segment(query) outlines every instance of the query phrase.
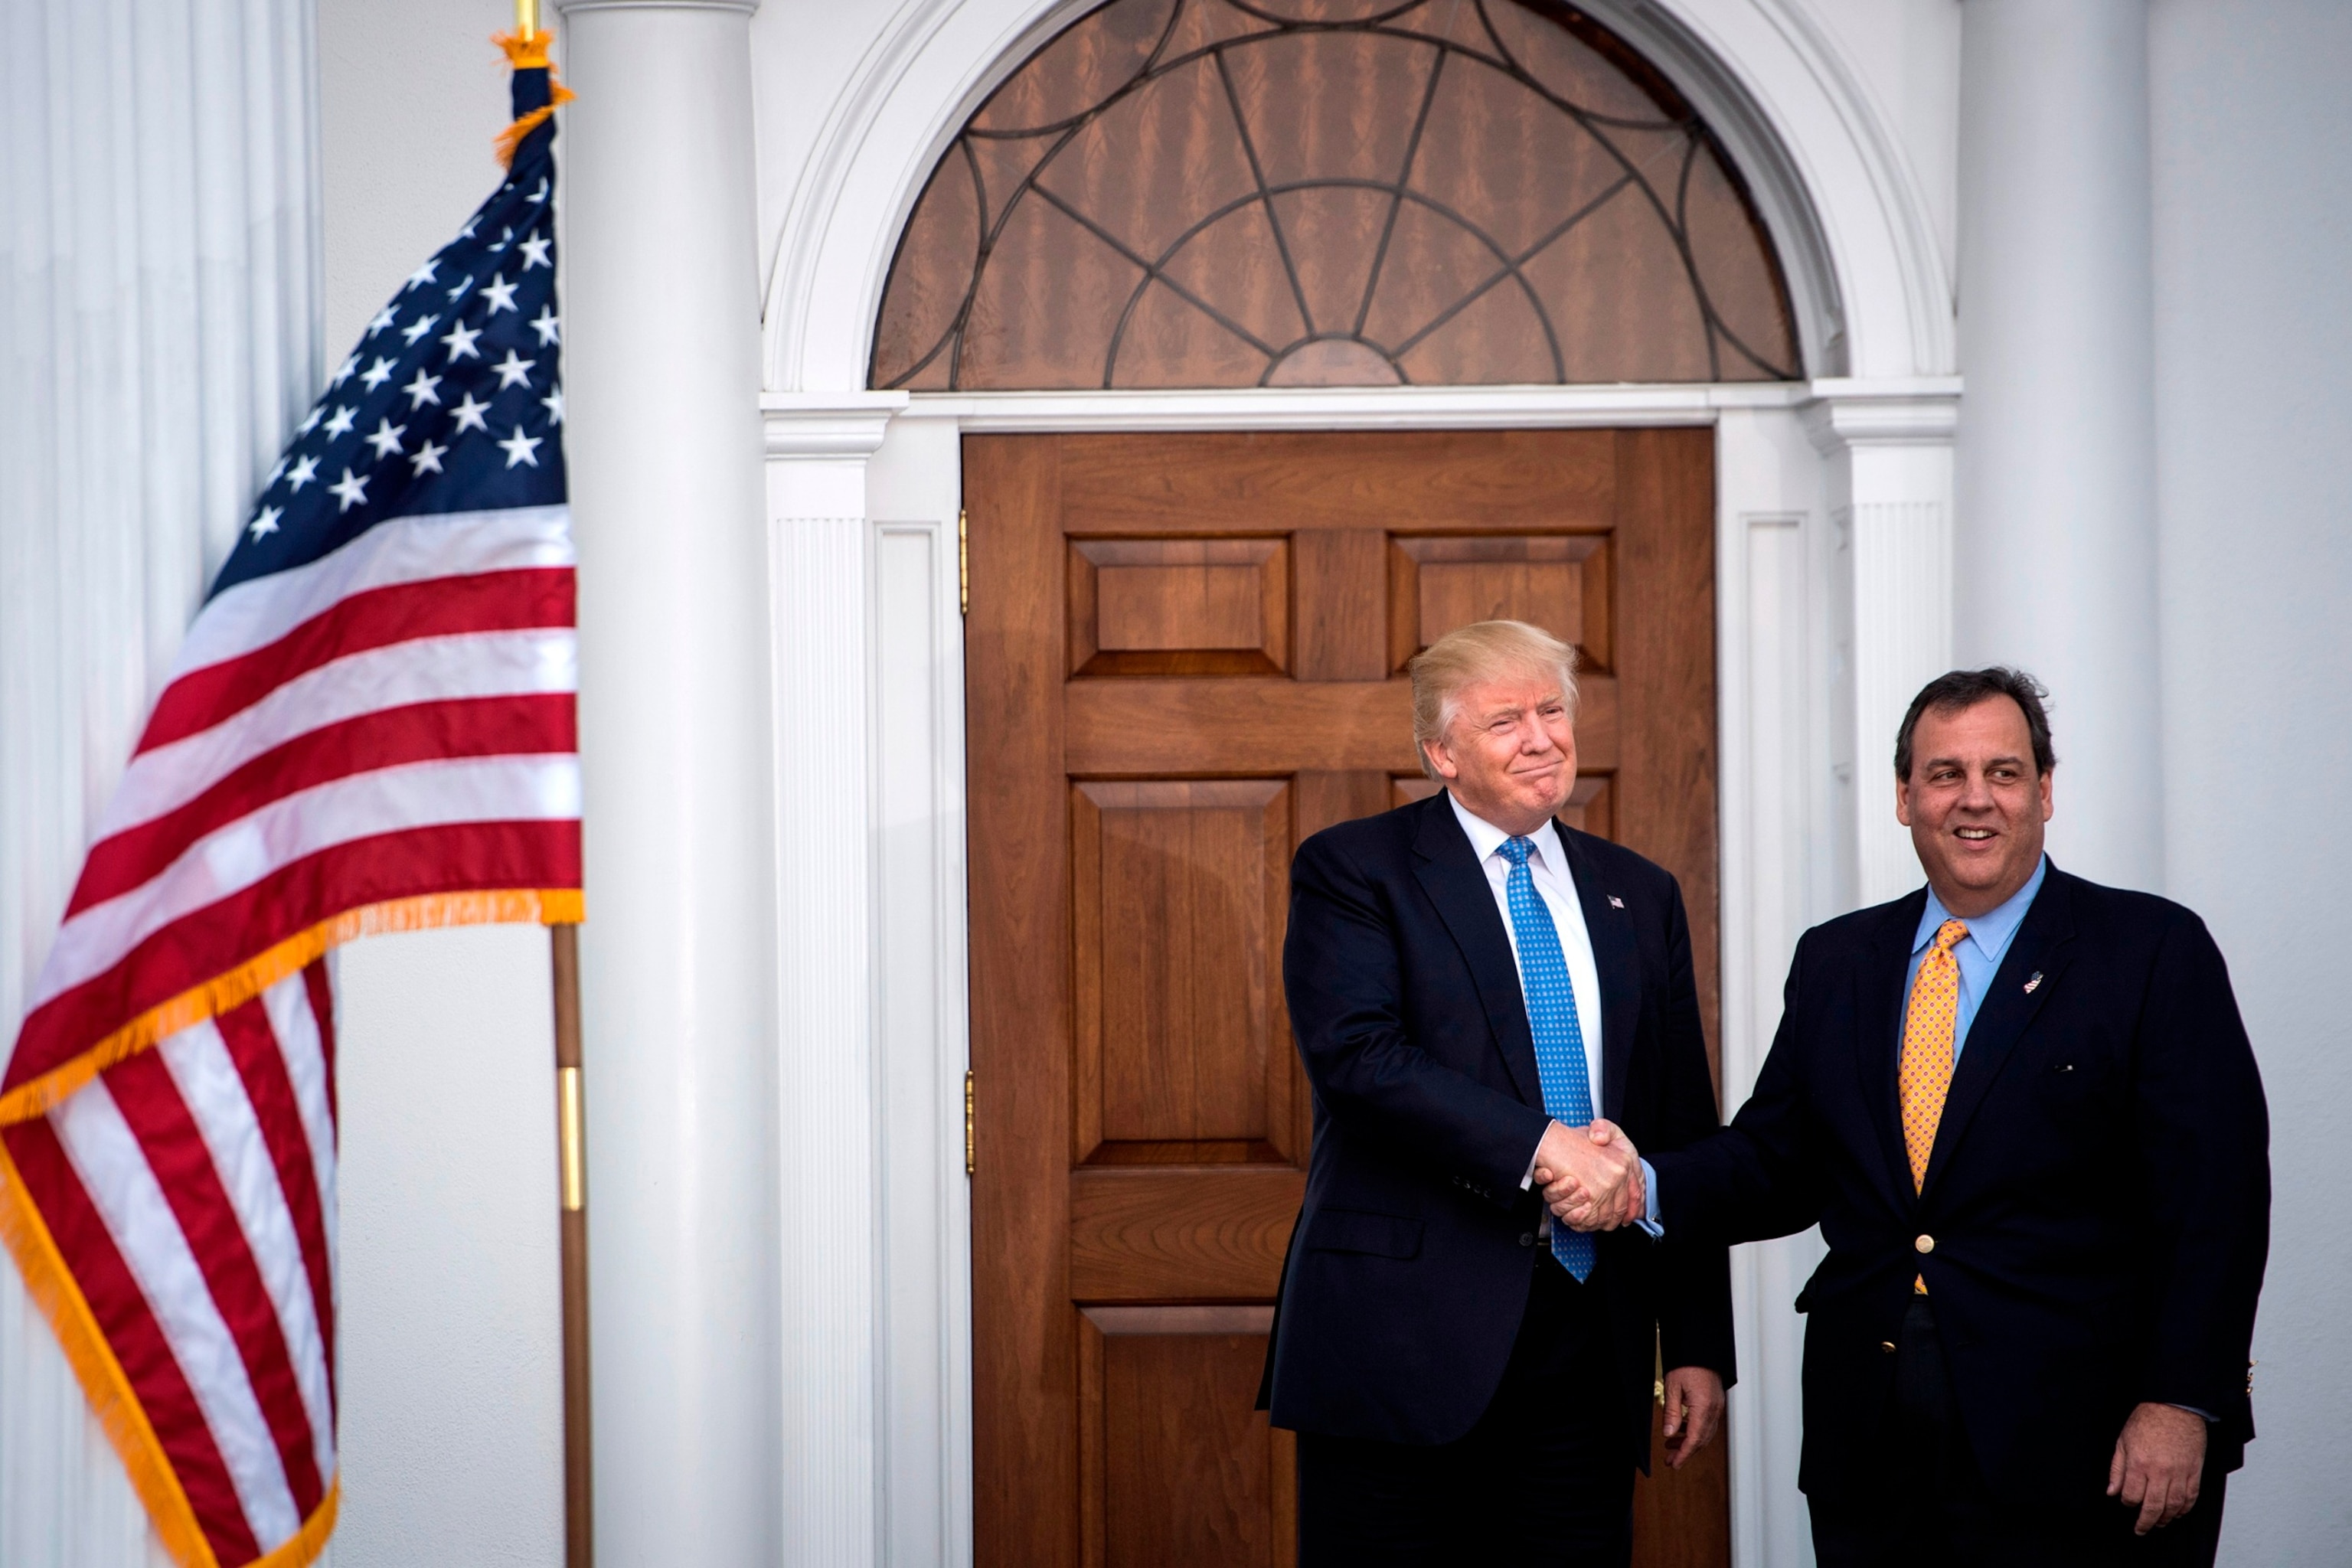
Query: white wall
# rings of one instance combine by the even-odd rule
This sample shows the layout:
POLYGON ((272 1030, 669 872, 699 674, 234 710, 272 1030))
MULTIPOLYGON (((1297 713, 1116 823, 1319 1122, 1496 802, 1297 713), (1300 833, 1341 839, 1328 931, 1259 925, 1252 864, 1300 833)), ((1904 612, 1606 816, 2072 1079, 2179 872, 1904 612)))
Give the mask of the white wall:
MULTIPOLYGON (((547 935, 536 927, 477 929, 372 939, 341 950, 341 1520, 332 1554, 337 1568, 415 1563, 553 1564, 562 1556, 560 1345, 551 1025, 547 935)), ((508 0, 318 0, 328 353, 337 358, 421 259, 447 240, 500 176, 490 141, 508 121, 508 68, 488 37, 513 25, 508 0)))
POLYGON ((2256 1443, 2228 1499, 2223 1561, 2246 1565, 2340 1563, 2352 1556, 2352 1497, 2341 1477, 2352 1348, 2342 1317, 2352 1292, 2352 1173, 2343 1156, 2352 1076, 2344 1000, 2344 894, 2352 885, 2352 304, 2346 300, 2347 255, 2352 255, 2352 10, 2338 0, 2154 0, 2150 16, 2156 298, 2158 472, 2168 889, 2207 919, 2225 952, 2269 1090, 2275 1194, 2271 1260, 2254 1347, 2256 1443))

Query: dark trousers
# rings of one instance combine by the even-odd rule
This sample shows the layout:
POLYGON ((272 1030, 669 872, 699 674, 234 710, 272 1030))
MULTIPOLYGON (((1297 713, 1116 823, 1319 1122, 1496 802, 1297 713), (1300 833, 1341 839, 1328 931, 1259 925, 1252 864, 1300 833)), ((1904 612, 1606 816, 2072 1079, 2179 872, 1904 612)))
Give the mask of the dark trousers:
POLYGON ((2200 1499, 2188 1514, 2142 1538, 2132 1532, 2137 1511, 2101 1496, 2073 1512, 2043 1512, 2003 1504, 1991 1494, 1969 1447, 1953 1399, 1950 1376, 1927 1297, 1912 1299, 1898 1343, 1886 1473, 1832 1497, 1809 1500, 1819 1568, 2210 1568, 2218 1543, 2226 1476, 2210 1468, 2200 1481, 2200 1499))
POLYGON ((1628 1416, 1596 1289, 1578 1282, 1548 1257, 1539 1258, 1528 1307, 1497 1394, 1469 1435, 1433 1447, 1300 1432, 1297 1441, 1300 1568, 1362 1568, 1376 1564, 1504 1564, 1510 1568, 1624 1568, 1630 1561, 1633 1468, 1628 1453, 1628 1416))

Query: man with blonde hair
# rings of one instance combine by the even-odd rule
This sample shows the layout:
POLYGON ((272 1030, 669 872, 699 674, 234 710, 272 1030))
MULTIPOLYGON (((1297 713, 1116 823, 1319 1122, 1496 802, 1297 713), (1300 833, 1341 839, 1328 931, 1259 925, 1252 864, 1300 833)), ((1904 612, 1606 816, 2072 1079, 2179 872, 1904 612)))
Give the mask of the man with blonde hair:
POLYGON ((1727 1253, 1645 1224, 1645 1181, 1634 1145, 1670 1150, 1717 1128, 1681 892, 1671 874, 1636 854, 1556 821, 1576 780, 1574 651, 1534 626, 1490 620, 1447 634, 1412 662, 1415 736, 1425 770, 1445 788, 1427 800, 1318 833, 1297 852, 1284 974, 1295 1036, 1315 1090, 1315 1137, 1306 1194, 1287 1259, 1264 1390, 1276 1425, 1298 1432, 1300 1563, 1625 1564, 1633 1477, 1648 1467, 1654 1356, 1666 1365, 1668 1463, 1680 1466, 1716 1432, 1733 1364, 1727 1253), (1551 1225, 1539 1189, 1566 1180, 1586 1195, 1568 1212, 1580 1228, 1551 1225))

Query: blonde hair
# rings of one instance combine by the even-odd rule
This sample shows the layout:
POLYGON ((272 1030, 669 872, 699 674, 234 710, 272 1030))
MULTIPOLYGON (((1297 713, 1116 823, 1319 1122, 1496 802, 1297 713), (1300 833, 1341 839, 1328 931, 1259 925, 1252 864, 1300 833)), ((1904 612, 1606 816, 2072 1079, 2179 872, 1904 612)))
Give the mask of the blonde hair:
POLYGON ((1575 648, 1535 626, 1517 620, 1488 620, 1462 626, 1443 636, 1411 661, 1414 739, 1423 773, 1433 779, 1439 777, 1428 758, 1427 742, 1442 739, 1456 715, 1460 691, 1476 681, 1504 674, 1534 671, 1557 674, 1564 699, 1572 715, 1578 701, 1575 648))

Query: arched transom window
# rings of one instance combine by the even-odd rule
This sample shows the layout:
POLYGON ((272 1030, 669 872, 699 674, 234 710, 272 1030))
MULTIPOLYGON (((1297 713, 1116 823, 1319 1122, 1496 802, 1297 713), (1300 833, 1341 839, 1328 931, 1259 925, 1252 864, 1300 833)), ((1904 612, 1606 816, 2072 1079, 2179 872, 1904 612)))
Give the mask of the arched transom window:
POLYGON ((1665 80, 1596 22, 1550 0, 1111 0, 1068 27, 1013 73, 972 116, 935 170, 910 218, 887 285, 870 369, 873 385, 916 390, 1789 380, 1801 374, 1785 289, 1774 252, 1721 146, 1665 80))

